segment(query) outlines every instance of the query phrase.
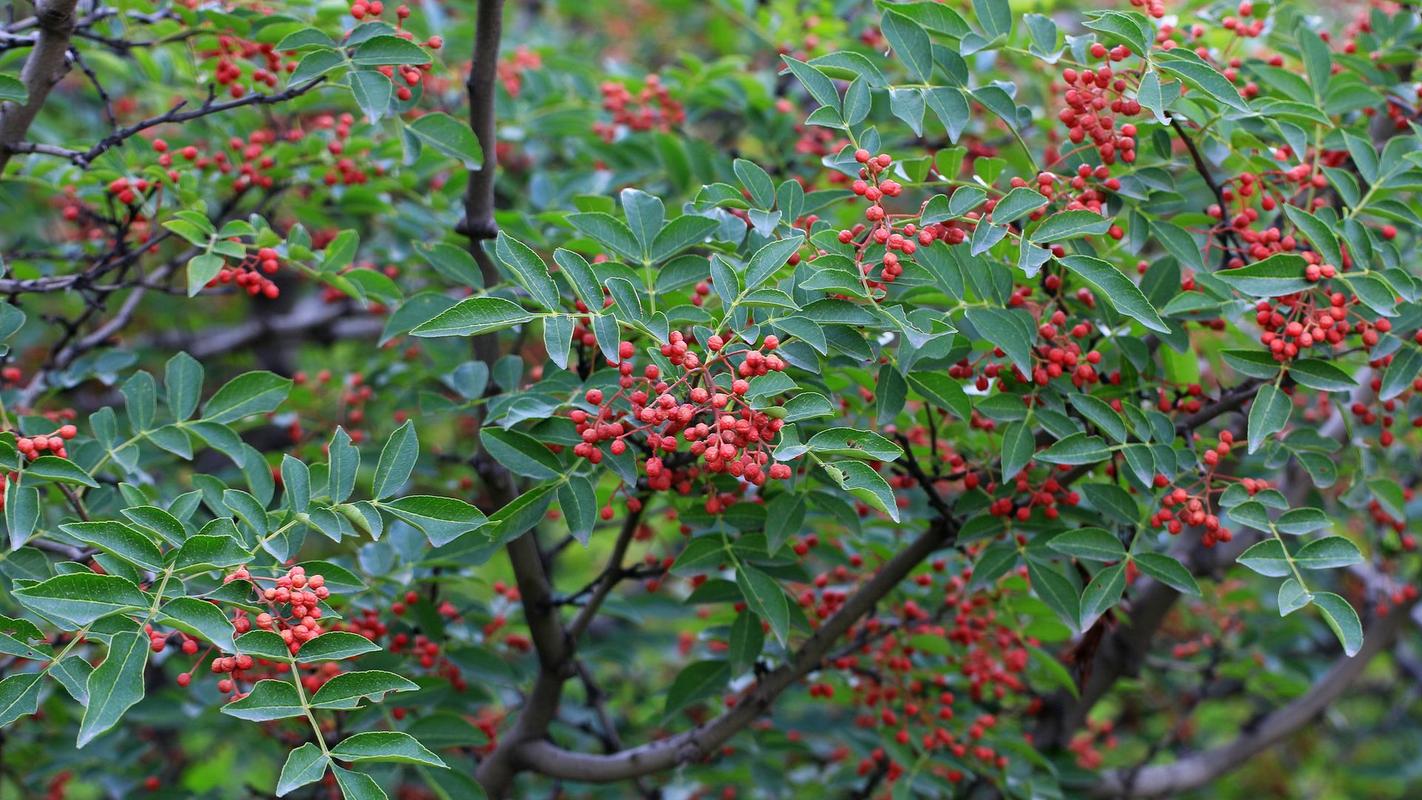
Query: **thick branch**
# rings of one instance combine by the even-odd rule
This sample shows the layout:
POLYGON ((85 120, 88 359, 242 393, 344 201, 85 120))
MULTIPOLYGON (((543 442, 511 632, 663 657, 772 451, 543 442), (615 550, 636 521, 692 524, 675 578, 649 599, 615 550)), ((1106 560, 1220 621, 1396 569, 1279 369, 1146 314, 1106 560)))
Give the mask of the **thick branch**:
POLYGON ((766 674, 755 687, 732 708, 711 721, 678 735, 607 756, 572 752, 545 741, 533 741, 520 746, 516 754, 519 766, 555 778, 591 782, 612 782, 639 777, 703 758, 766 712, 781 693, 822 664, 832 646, 930 554, 954 542, 959 528, 955 520, 936 518, 928 530, 893 557, 797 650, 789 662, 766 674))
MULTIPOLYGON (((470 238, 477 257, 482 250, 480 242, 497 236, 497 227, 494 217, 494 183, 497 169, 495 113, 497 62, 502 30, 503 0, 478 0, 474 53, 467 89, 470 102, 469 121, 482 151, 482 165, 470 171, 465 200, 465 217, 458 231, 470 238)), ((492 283, 496 275, 486 270, 484 276, 486 283, 492 283)))
MULTIPOLYGON (((470 170, 466 188, 464 216, 456 230, 469 238, 469 250, 478 264, 485 286, 491 286, 499 281, 497 268, 483 247, 483 242, 497 236, 497 226, 494 217, 494 187, 497 167, 495 102, 496 96, 497 62, 502 30, 503 0, 479 0, 477 9, 474 52, 467 88, 470 124, 482 151, 482 160, 479 168, 470 170)), ((491 366, 498 356, 497 332, 475 337, 472 344, 476 358, 491 366)))
POLYGON ((1091 791, 1099 797, 1153 797, 1170 796, 1205 786, 1258 754, 1279 743, 1306 725, 1340 696, 1366 668, 1372 657, 1390 647, 1400 627, 1407 622, 1411 606, 1393 607, 1386 616, 1376 620, 1366 631, 1362 648, 1355 656, 1342 658, 1305 694, 1270 714, 1228 744, 1189 756, 1173 763, 1148 767, 1140 770, 1106 772, 1091 791))
POLYGON ((28 96, 23 104, 7 103, 0 110, 0 174, 13 154, 11 147, 23 141, 30 126, 44 104, 51 90, 69 71, 69 63, 66 55, 75 23, 74 16, 76 0, 38 0, 35 17, 38 33, 35 44, 24 65, 20 77, 26 88, 28 96))

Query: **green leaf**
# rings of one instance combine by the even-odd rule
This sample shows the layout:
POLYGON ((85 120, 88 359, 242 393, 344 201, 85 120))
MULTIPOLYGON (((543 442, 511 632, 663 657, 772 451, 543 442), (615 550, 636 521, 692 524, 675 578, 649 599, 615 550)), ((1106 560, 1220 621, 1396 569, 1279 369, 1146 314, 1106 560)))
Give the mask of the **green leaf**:
POLYGON ((308 742, 290 751, 279 776, 275 792, 279 798, 297 789, 321 779, 330 765, 330 760, 315 743, 308 742))
POLYGON ((855 127, 864 121, 872 107, 872 94, 868 82, 862 77, 858 77, 851 82, 845 93, 843 101, 843 121, 847 127, 855 127))
POLYGON ((1291 397, 1272 384, 1263 384, 1259 389, 1251 405, 1248 417, 1248 453, 1254 453, 1266 439, 1284 428, 1290 417, 1293 405, 1291 397))
MULTIPOLYGON (((664 715, 669 716, 699 701, 716 695, 724 689, 732 676, 732 671, 728 662, 721 660, 704 660, 691 663, 681 671, 673 681, 665 700, 664 715)), ((743 614, 742 616, 751 618, 758 630, 760 623, 753 616, 743 614)))
POLYGON ((1057 552, 1080 559, 1108 562, 1126 558, 1127 553, 1116 536, 1101 528, 1082 528, 1062 533, 1048 541, 1047 546, 1057 552))
POLYGON ((419 452, 419 444, 412 420, 408 420, 391 434, 381 452, 376 469, 372 489, 372 497, 377 500, 382 500, 393 495, 408 482, 419 452))
POLYGON ((77 738, 77 747, 83 747, 98 736, 114 727, 128 710, 145 696, 144 672, 150 651, 148 638, 139 631, 125 631, 114 635, 110 640, 105 661, 91 673, 87 683, 89 701, 85 707, 77 738))
POLYGON ((28 542, 38 523, 40 499, 39 490, 22 484, 21 480, 12 480, 5 485, 3 494, 4 502, 4 518, 10 540, 12 550, 18 549, 28 542))
POLYGON ((245 373, 231 380, 217 391, 208 401, 203 410, 203 420, 223 424, 234 422, 250 415, 266 413, 275 409, 285 400, 292 386, 292 381, 268 371, 255 371, 245 373))
POLYGON ((1215 277, 1241 293, 1252 297, 1267 298, 1295 293, 1314 285, 1303 275, 1307 264, 1301 256, 1279 253, 1258 262, 1235 269, 1227 269, 1214 273, 1215 277))
POLYGON ((1125 589, 1125 564, 1116 564, 1100 570, 1092 579, 1085 589, 1081 599, 1081 614, 1080 627, 1085 630, 1100 616, 1119 602, 1125 589))
POLYGON ((872 507, 886 514, 895 522, 899 522, 899 512, 892 490, 886 480, 872 467, 861 461, 840 461, 822 466, 840 486, 866 502, 872 507))
POLYGON ((726 539, 718 534, 696 536, 688 540, 670 569, 673 574, 687 574, 717 569, 728 559, 726 539))
POLYGON ((1128 432, 1125 420, 1112 406, 1105 401, 1092 395, 1073 393, 1067 398, 1071 405, 1084 417, 1117 443, 1123 443, 1127 440, 1128 432))
POLYGON ((357 634, 340 631, 332 631, 318 636, 303 644, 298 653, 300 660, 306 662, 342 660, 381 649, 364 637, 357 634))
POLYGON ((1353 542, 1340 536, 1330 536, 1306 543, 1294 556, 1295 563, 1302 568, 1316 570, 1338 568, 1360 563, 1364 560, 1361 552, 1353 542))
POLYGON ((737 584, 750 610, 770 625, 772 631, 782 645, 786 644, 789 634, 790 616, 789 601, 784 591, 775 580, 764 572, 754 567, 743 564, 738 567, 736 577, 737 584))
POLYGON ((515 325, 535 319, 537 315, 504 298, 489 296, 480 296, 465 299, 431 319, 411 329, 411 335, 423 337, 469 336, 508 329, 515 325))
POLYGON ((546 480, 559 477, 564 469, 556 456, 542 443, 530 436, 515 430, 486 427, 480 433, 480 440, 486 452, 496 461, 516 474, 537 480, 546 480))
POLYGON ((874 432, 849 428, 832 428, 817 433, 806 443, 810 451, 822 456, 846 456, 854 458, 864 458, 883 461, 892 461, 902 455, 902 450, 897 444, 874 432))
POLYGON ((1046 198, 1036 191, 1026 187, 1016 187, 998 200, 991 214, 991 221, 996 224, 1009 224, 1034 211, 1045 206, 1048 202, 1046 198))
POLYGON ((650 246, 649 259, 653 262, 663 261, 691 246, 701 243, 719 228, 719 223, 713 219, 688 214, 672 220, 657 233, 650 246))
MULTIPOLYGON (((609 214, 601 212, 585 212, 568 215, 565 219, 580 232, 635 263, 640 263, 642 259, 641 249, 634 233, 627 224, 609 214)), ((601 308, 601 290, 597 292, 596 304, 589 304, 589 309, 601 308)))
POLYGON ((38 672, 12 674, 0 681, 0 726, 7 725, 21 717, 31 715, 38 711, 42 674, 38 672))
POLYGON ((331 757, 344 762, 381 761, 444 767, 445 763, 411 736, 403 732, 383 731, 372 731, 353 734, 330 750, 331 757))
POLYGON ((1151 330, 1167 334, 1170 330, 1146 297, 1134 283, 1108 262, 1088 256, 1073 255, 1058 259, 1059 263, 1091 285, 1098 298, 1109 304, 1119 312, 1136 320, 1151 330))
POLYGON ((514 276, 519 283, 527 290, 534 301, 547 310, 556 310, 560 305, 559 292, 544 263, 535 252, 524 244, 500 231, 496 240, 495 254, 498 259, 514 276))
POLYGON ((1281 618, 1309 604, 1312 600, 1312 595, 1295 579, 1291 577, 1280 583, 1277 600, 1281 618))
POLYGON ((1384 372, 1381 381, 1378 398, 1381 402, 1391 400, 1411 388, 1413 382, 1422 372, 1422 349, 1409 345, 1405 345, 1393 354, 1393 359, 1384 372))
POLYGON ((999 36, 1010 36, 1012 30, 1014 15, 1008 0, 973 0, 974 12, 988 39, 994 39, 999 36))
POLYGON ((121 385, 120 390, 125 399, 125 405, 133 432, 138 433, 151 429, 156 410, 157 391, 155 382, 150 372, 139 370, 121 385))
POLYGON ((388 797, 372 777, 366 774, 346 769, 332 763, 331 767, 341 793, 343 800, 388 800, 388 797))
POLYGON ((1175 224, 1161 220, 1151 220, 1150 228, 1169 254, 1175 257, 1182 267, 1201 273, 1206 270, 1201 246, 1188 231, 1175 224))
POLYGON ((200 398, 204 374, 204 370, 202 364, 185 352, 178 352, 166 362, 164 385, 168 407, 175 420, 179 422, 189 419, 197 408, 200 398))
POLYGON ((1282 207, 1287 217, 1307 239, 1322 258, 1324 263, 1340 267, 1344 263, 1337 236, 1328 225, 1309 212, 1296 206, 1286 204, 1282 207))
POLYGON ((1310 388, 1331 392, 1350 391, 1358 385, 1356 380, 1334 364, 1320 359, 1301 359, 1290 363, 1289 368, 1290 375, 1299 383, 1310 388))
POLYGON ((415 691, 419 688, 417 684, 397 674, 381 670, 364 670, 338 674, 322 685, 309 701, 312 708, 335 708, 346 709, 354 707, 355 702, 366 698, 380 703, 387 693, 415 691))
POLYGON ((767 505, 765 532, 767 543, 767 551, 772 555, 778 553, 790 536, 801 531, 808 511, 808 505, 804 495, 797 492, 785 492, 775 496, 767 505))
POLYGON ((251 555, 233 536, 225 535, 199 534, 188 538, 177 551, 173 561, 173 567, 179 573, 208 571, 242 564, 251 559, 251 555))
POLYGON ((467 123, 442 112, 431 112, 423 115, 406 126, 408 131, 420 141, 444 155, 460 162, 469 170, 479 169, 482 165, 482 150, 476 136, 467 123))
POLYGON ((1028 576, 1034 593, 1050 608, 1074 631, 1079 630, 1081 616, 1081 600, 1075 587, 1069 579, 1051 566, 1028 559, 1028 576))
POLYGON ((1407 516, 1405 494, 1397 482, 1386 478, 1375 478, 1367 481, 1367 485, 1370 492, 1388 515, 1397 520, 1405 520, 1407 516))
POLYGON ((81 541, 94 546, 146 570, 161 571, 163 567, 163 557, 157 546, 147 537, 124 524, 116 521, 95 521, 60 524, 60 530, 81 541))
POLYGON ((353 97, 369 122, 374 123, 381 119, 390 109, 390 102, 395 90, 389 78, 376 70, 358 70, 350 73, 349 80, 353 97))
POLYGON ((161 609, 158 622, 176 627, 191 635, 200 637, 227 652, 235 652, 236 647, 234 642, 235 628, 223 610, 212 602, 192 597, 177 597, 167 602, 161 609))
POLYGON ((1095 212, 1083 209, 1061 211, 1046 218, 1029 234, 1032 242, 1053 242, 1070 240, 1086 236, 1104 235, 1112 224, 1110 219, 1095 212))
POLYGON ((1103 439, 1083 433, 1076 433, 1058 441, 1035 455, 1037 460, 1051 464, 1082 465, 1100 462, 1109 459, 1111 454, 1103 439))
MULTIPOLYGON (((1314 98, 1321 101, 1326 97, 1326 92, 1331 73, 1331 61, 1329 48, 1319 35, 1306 24, 1298 24, 1295 34, 1314 98)), ((1340 261, 1333 261, 1335 265, 1340 261)))
POLYGON ((309 509, 311 493, 310 480, 310 471, 305 463, 288 453, 283 455, 280 470, 285 496, 290 510, 295 513, 304 513, 309 509))
POLYGON ((1004 482, 1011 480, 1032 460, 1035 450, 1034 434, 1029 426, 1020 422, 1015 422, 1004 428, 1001 460, 1002 478, 1004 482))
POLYGON ((350 62, 358 66, 409 65, 416 66, 430 63, 432 59, 429 53, 413 42, 395 35, 379 35, 361 42, 356 48, 350 62))
POLYGON ((763 168, 751 161, 741 158, 736 158, 733 163, 733 169, 738 179, 749 193, 751 197, 751 201, 757 208, 769 209, 775 202, 775 191, 773 182, 763 168))
POLYGON ((904 63, 916 81, 922 83, 930 83, 934 65, 931 41, 926 31, 914 20, 894 10, 885 10, 881 22, 881 29, 897 57, 904 63))
POLYGON ((302 86, 327 73, 342 66, 347 63, 345 56, 336 50, 326 49, 319 49, 311 51, 304 55, 294 71, 289 74, 287 82, 288 87, 302 86))
POLYGON ((24 83, 10 75, 0 74, 0 102, 7 101, 22 105, 28 101, 28 90, 24 83))
POLYGON ((1260 541, 1244 551, 1237 559, 1238 563, 1266 577, 1282 577, 1292 574, 1288 555, 1281 541, 1275 538, 1271 538, 1260 541))
POLYGON ((220 710, 223 714, 250 721, 261 722, 294 717, 304 716, 306 712, 296 688, 289 680, 260 680, 254 685, 249 693, 240 699, 223 705, 220 710))
POLYGON ((275 661, 286 661, 291 659, 290 648, 282 638, 274 632, 263 630, 253 630, 236 638, 235 642, 237 653, 258 656, 275 661))
POLYGON ((747 291, 758 288, 773 276, 804 243, 803 236, 796 235, 768 243, 756 251, 748 262, 745 274, 745 282, 747 291))
POLYGON ((1003 309, 974 307, 966 310, 965 315, 968 321, 981 336, 1005 353, 1017 368, 1025 375, 1031 375, 1031 342, 1027 337, 1023 327, 1015 321, 1013 313, 1003 309))
POLYGON ((23 606, 43 616, 70 623, 77 629, 108 615, 148 608, 149 600, 132 581, 118 576, 80 572, 57 576, 30 586, 14 590, 12 594, 23 606))
POLYGON ((1363 641, 1363 630, 1356 611, 1345 599, 1336 594, 1327 592, 1317 592, 1312 595, 1312 601, 1322 612, 1327 623, 1341 643, 1347 656, 1352 657, 1360 651, 1363 641))
POLYGON ((785 55, 780 56, 789 69, 806 88, 809 93, 820 105, 830 107, 838 115, 840 108, 840 98, 838 93, 829 77, 814 67, 785 55))
POLYGON ((41 478, 58 482, 81 485, 97 489, 99 485, 86 471, 67 459, 52 455, 44 455, 24 465, 24 472, 27 477, 41 478))
POLYGON ((353 490, 360 462, 359 449, 353 446, 351 437, 338 425, 328 445, 329 474, 329 487, 328 494, 331 501, 335 503, 345 502, 353 490))
POLYGON ((732 672, 738 674, 752 667, 764 648, 764 633, 761 620, 757 615, 742 611, 732 625, 727 653, 732 672))
POLYGON ((1152 54, 1158 69, 1179 78, 1185 83, 1211 97, 1223 105, 1246 114, 1252 110, 1236 89, 1223 75, 1187 47, 1164 50, 1152 54))
POLYGON ((1170 556, 1156 553, 1138 553, 1132 555, 1132 559, 1141 572, 1162 583, 1184 593, 1196 596, 1201 594, 1198 584, 1188 570, 1177 560, 1170 556))
POLYGON ((437 243, 427 246, 422 246, 417 243, 416 250, 439 274, 457 285, 483 289, 483 279, 477 263, 467 248, 459 247, 446 243, 437 243))
MULTIPOLYGON (((969 121, 971 113, 969 104, 962 91, 953 87, 936 87, 922 91, 924 100, 943 124, 950 142, 956 142, 969 121)), ((964 191, 961 189, 953 194, 954 200, 964 191)), ((978 190, 974 187, 963 187, 978 190)))
POLYGON ((488 518, 474 506, 458 499, 440 496, 413 495, 380 504, 379 507, 422 531, 434 546, 442 546, 464 534, 479 529, 488 523, 488 518))
POLYGON ((917 371, 909 374, 907 379, 910 387, 921 396, 937 407, 950 411, 960 419, 965 421, 971 419, 972 407, 970 400, 959 382, 939 372, 917 371))
POLYGON ((1297 535, 1308 533, 1326 528, 1331 524, 1324 512, 1316 508, 1300 508, 1288 511, 1281 515, 1275 522, 1275 526, 1280 532, 1297 535))
POLYGON ((216 278, 225 265, 225 261, 222 256, 207 252, 195 256, 187 262, 187 292, 189 297, 197 296, 210 282, 216 278))

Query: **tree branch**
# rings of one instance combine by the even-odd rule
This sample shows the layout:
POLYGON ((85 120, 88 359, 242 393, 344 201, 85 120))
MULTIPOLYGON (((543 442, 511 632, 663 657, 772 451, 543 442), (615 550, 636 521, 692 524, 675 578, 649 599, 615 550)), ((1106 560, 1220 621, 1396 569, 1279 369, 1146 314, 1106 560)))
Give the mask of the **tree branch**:
POLYGON ((612 782, 639 777, 703 758, 766 712, 779 694, 821 665, 834 643, 932 553, 952 544, 960 527, 955 519, 936 518, 925 533, 896 554, 797 650, 789 662, 768 673, 733 708, 709 722, 675 736, 610 755, 594 755, 568 751, 546 741, 531 741, 521 745, 515 753, 519 766, 555 778, 598 783, 612 782))
POLYGON ((23 104, 5 104, 0 110, 0 174, 14 153, 11 148, 23 140, 31 124, 45 103, 50 91, 69 71, 69 62, 66 55, 75 24, 74 13, 77 0, 37 0, 35 19, 38 31, 34 47, 25 62, 20 78, 26 88, 28 96, 23 104))
POLYGON ((1100 797, 1161 797, 1189 791, 1206 785, 1298 731, 1337 699, 1364 670, 1375 655, 1390 647, 1399 630, 1408 621, 1410 605, 1392 608, 1387 615, 1375 620, 1365 633, 1363 646, 1355 656, 1342 658, 1305 694, 1270 714, 1230 743, 1186 757, 1173 763, 1126 771, 1119 770, 1105 773, 1091 789, 1093 795, 1100 797))

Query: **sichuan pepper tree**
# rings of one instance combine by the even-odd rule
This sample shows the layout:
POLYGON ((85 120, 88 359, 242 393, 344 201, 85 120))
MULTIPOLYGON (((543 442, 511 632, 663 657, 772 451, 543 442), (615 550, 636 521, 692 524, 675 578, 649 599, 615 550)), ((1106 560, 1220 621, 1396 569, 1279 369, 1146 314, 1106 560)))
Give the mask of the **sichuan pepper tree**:
POLYGON ((35 2, 14 7, 0 38, 0 202, 5 206, 0 433, 6 549, 0 639, 0 796, 736 797, 1408 796, 1419 720, 1414 489, 1422 362, 1418 236, 1418 14, 1412 6, 1133 2, 1113 9, 951 2, 400 4, 35 2))

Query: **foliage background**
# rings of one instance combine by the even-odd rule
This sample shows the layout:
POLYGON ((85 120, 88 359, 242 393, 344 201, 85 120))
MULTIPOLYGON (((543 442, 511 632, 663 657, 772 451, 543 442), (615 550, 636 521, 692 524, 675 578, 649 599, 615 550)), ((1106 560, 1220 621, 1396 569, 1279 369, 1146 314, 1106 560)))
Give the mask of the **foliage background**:
MULTIPOLYGON (((775 274, 800 310, 832 289, 875 316, 819 320, 837 344, 818 356, 799 341, 777 404, 804 391, 832 402, 800 424, 801 442, 822 429, 878 430, 905 454, 856 495, 802 457, 786 494, 820 497, 784 548, 751 556, 787 590, 785 620, 822 572, 849 593, 916 536, 953 523, 943 550, 873 609, 879 623, 909 630, 852 668, 816 670, 707 760, 608 786, 554 779, 524 768, 508 789, 514 796, 952 796, 1077 797, 1211 748, 1241 747, 1270 711, 1312 695, 1366 627, 1366 670, 1268 749, 1180 797, 1415 797, 1422 735, 1414 581, 1417 332, 1417 11, 1408 5, 1167 3, 1159 19, 1136 8, 1007 2, 919 2, 522 2, 507 5, 493 105, 498 139, 493 222, 551 266, 557 249, 624 260, 578 213, 630 217, 628 187, 661 199, 668 215, 714 221, 683 256, 625 270, 649 303, 686 331, 720 319, 719 284, 700 313, 693 285, 714 275, 712 254, 740 273, 767 241, 824 232, 775 274), (1104 211, 1124 234, 1060 240, 1143 289, 1144 311, 1123 292, 1015 241, 1039 215, 1024 216, 995 248, 935 241, 895 286, 805 285, 837 231, 864 220, 850 141, 893 156, 908 216, 977 184, 998 199, 1065 150, 1060 71, 1101 39, 1112 46, 1158 35, 1206 47, 1213 67, 1127 60, 1140 159, 1117 167, 1104 211), (1264 175, 1282 204, 1316 206, 1322 231, 1276 213, 1242 227, 1280 226, 1314 253, 1345 252, 1376 275, 1382 296, 1339 279, 1359 319, 1389 319, 1391 334, 1314 352, 1344 375, 1284 373, 1260 347, 1255 301, 1313 289, 1293 261, 1231 283, 1229 256, 1261 262, 1204 212, 1242 174, 1264 175), (1317 508, 1345 553, 1307 584, 1357 610, 1331 627, 1318 606, 1281 617, 1279 558, 1257 570, 1199 544, 1198 528, 1175 538, 1146 523, 1170 485, 1191 485, 1223 429, 1238 437, 1225 475, 1274 480, 1285 508, 1317 508), (945 377, 958 358, 996 362, 1037 334, 996 331, 971 310, 1009 306, 997 279, 1048 302, 1041 264, 1072 288, 1057 303, 1088 323, 1119 383, 1083 388, 1058 379, 1046 402, 1062 419, 1016 426, 1022 407, 912 381, 913 370, 945 377), (1113 518, 1097 500, 1016 526, 985 512, 989 499, 962 483, 964 470, 1000 477, 1018 432, 1027 458, 1080 428, 1094 438, 1112 429, 1065 398, 1091 393, 1138 407, 1122 440, 1057 455, 1088 483, 1126 487, 1132 510, 1113 518), (984 565, 989 540, 999 573, 970 590, 1004 627, 1036 644, 1021 688, 978 703, 966 696, 965 648, 903 611, 908 600, 935 614, 953 576, 984 565), (952 686, 958 736, 985 712, 1001 720, 985 738, 1009 763, 988 765, 916 744, 936 723, 886 724, 863 695, 891 657, 907 656, 906 677, 952 686), (1150 576, 1081 613, 1081 592, 1111 564, 1047 542, 1079 527, 1105 527, 1131 553, 1169 554, 1194 572, 1123 663, 1150 576), (861 118, 836 128, 806 124, 822 101, 783 57, 822 66, 841 124, 856 91, 871 98, 861 118), (1010 128, 978 94, 960 116, 919 99, 919 88, 979 90, 1007 82, 1010 128), (760 169, 772 183, 803 182, 805 213, 783 215, 754 196, 760 169), (1091 674, 1110 677, 1088 717, 1059 728, 1091 674), (1139 475, 1131 460, 1159 417, 1172 439, 1139 475), (1146 72, 1191 87, 1151 103, 1139 86, 1146 72), (1256 390, 1285 386, 1283 421, 1265 419, 1256 390), (636 99, 646 119, 620 118, 605 98, 622 86, 636 99), (1061 577, 1070 598, 1047 599, 1028 563, 1061 577), (1223 21, 1240 15, 1264 22, 1259 36, 1237 36, 1223 21), (886 13, 915 22, 886 40, 886 13), (1189 401, 1194 383, 1207 413, 1158 401, 1189 401), (890 322, 878 309, 894 304, 916 316, 890 322), (810 695, 809 683, 834 686, 832 700, 810 695), (1309 184, 1281 175, 1301 162, 1309 184)), ((538 678, 537 633, 524 619, 527 585, 499 549, 533 528, 560 599, 600 580, 630 511, 621 475, 572 458, 569 413, 605 365, 596 342, 574 347, 569 370, 549 360, 544 335, 576 297, 559 268, 557 310, 539 307, 536 268, 500 252, 468 256, 466 186, 486 157, 468 127, 413 134, 439 111, 463 127, 476 34, 473 4, 417 3, 404 23, 431 63, 407 100, 373 106, 352 94, 344 61, 318 84, 253 82, 269 47, 310 29, 329 41, 279 59, 296 65, 357 27, 348 3, 155 4, 134 0, 80 9, 72 66, 19 140, 0 188, 9 374, 0 396, 21 438, 77 424, 68 456, 82 475, 36 473, 35 519, 23 520, 18 489, 7 490, 4 614, 41 623, 36 638, 13 622, 4 676, 32 676, 45 665, 27 647, 64 648, 76 627, 45 616, 15 593, 113 549, 65 531, 79 516, 124 521, 123 509, 190 500, 192 531, 227 515, 261 575, 292 557, 350 577, 330 609, 351 620, 369 609, 390 631, 345 669, 390 670, 418 688, 313 722, 333 744, 356 730, 405 730, 437 754, 436 762, 362 764, 391 797, 474 796, 477 765, 496 759, 538 678), (452 545, 385 508, 378 538, 351 516, 294 525, 285 459, 308 463, 319 499, 338 425, 363 453, 356 499, 395 479, 399 496, 454 497, 452 545), (180 351, 202 363, 204 396, 251 369, 291 378, 227 423, 236 433, 181 428, 186 447, 156 432, 174 405, 168 361, 180 351), (275 298, 204 285, 212 232, 182 233, 181 211, 236 229, 242 248, 280 250, 275 298), (516 300, 527 317, 464 337, 408 335, 459 299, 484 291, 516 300), (243 172, 163 166, 155 139, 248 164, 243 172), (199 111, 256 93, 274 98, 106 138, 175 107, 199 111), (417 431, 419 451, 406 480, 379 461, 385 441, 417 431), (255 525, 222 494, 228 488, 252 493, 271 518, 255 525), (142 178, 164 187, 129 205, 112 182, 142 178), (540 487, 575 473, 596 504, 540 487), (439 644, 430 664, 394 642, 398 633, 439 644), (240 66, 242 95, 209 83, 227 61, 240 66), (529 434, 499 450, 481 433, 496 427, 529 434), (495 515, 521 493, 534 508, 525 520, 495 515), (283 550, 256 546, 273 529, 283 550)), ((681 732, 732 707, 727 702, 808 639, 798 624, 782 649, 768 618, 759 662, 688 688, 687 665, 725 659, 742 596, 692 603, 697 567, 667 569, 693 534, 741 540, 774 530, 787 506, 743 503, 709 514, 701 487, 686 497, 650 493, 619 577, 582 641, 549 737, 570 751, 611 752, 681 732)), ((130 681, 142 696, 114 731, 74 748, 86 710, 51 679, 6 707, 0 796, 271 796, 290 751, 314 738, 305 723, 234 720, 204 665, 185 689, 176 680, 194 664, 175 639, 130 681)), ((31 51, 28 7, 17 3, 0 45, 0 74, 18 77, 31 51)), ((659 337, 651 317, 623 326, 640 349, 659 337)), ((183 593, 208 597, 219 571, 185 578, 183 593)), ((941 210, 944 226, 990 231, 959 209, 941 210)), ((97 666, 110 647, 100 635, 74 652, 97 666)), ((157 573, 104 562, 150 592, 157 573)), ((145 609, 123 609, 108 622, 136 629, 145 609)), ((18 437, 5 436, 0 456, 19 468, 18 437)), ((1226 521, 1237 537, 1252 537, 1243 513, 1226 521)))

